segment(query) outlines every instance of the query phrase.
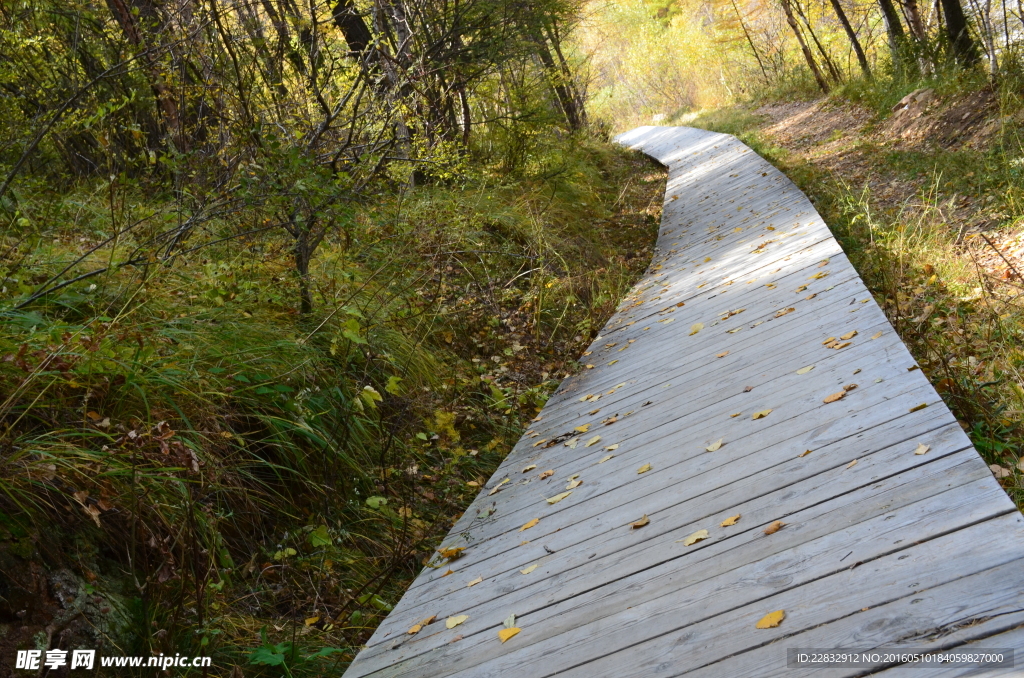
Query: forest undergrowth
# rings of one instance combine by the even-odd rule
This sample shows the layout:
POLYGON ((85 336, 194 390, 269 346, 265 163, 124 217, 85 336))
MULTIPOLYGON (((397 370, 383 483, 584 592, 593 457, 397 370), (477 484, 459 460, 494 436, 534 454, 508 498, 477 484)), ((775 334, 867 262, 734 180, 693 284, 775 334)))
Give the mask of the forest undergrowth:
MULTIPOLYGON (((660 212, 664 171, 650 161, 593 139, 547 138, 530 165, 513 175, 494 165, 353 208, 350 227, 326 239, 311 266, 313 311, 298 312, 302 295, 289 242, 260 233, 164 261, 113 269, 2 312, 0 323, 0 568, 3 572, 0 653, 13 658, 15 648, 77 643, 114 655, 210 655, 222 675, 233 666, 270 674, 313 675, 339 671, 388 611, 563 377, 649 261, 660 212)), ((115 255, 96 247, 132 224, 174 221, 174 205, 140 184, 120 185, 115 178, 69 191, 21 190, 17 216, 2 237, 6 299, 22 302, 74 260, 87 270, 115 255)), ((133 231, 117 248, 129 252, 146 238, 133 231)), ((205 228, 237 233, 240 225, 211 222, 205 228)), ((244 223, 257 217, 243 212, 229 218, 244 223)))

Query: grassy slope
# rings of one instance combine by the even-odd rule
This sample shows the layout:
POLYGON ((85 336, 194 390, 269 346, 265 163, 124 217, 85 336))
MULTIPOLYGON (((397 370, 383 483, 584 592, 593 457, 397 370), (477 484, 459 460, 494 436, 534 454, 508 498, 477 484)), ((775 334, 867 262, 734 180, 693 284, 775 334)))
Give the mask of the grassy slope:
MULTIPOLYGON (((67 194, 23 189, 19 215, 0 239, 5 311, 0 316, 0 662, 13 661, 15 650, 42 646, 61 633, 61 647, 97 647, 101 654, 212 654, 223 675, 235 664, 265 675, 336 673, 382 618, 563 376, 649 260, 658 222, 663 173, 648 161, 602 143, 548 140, 533 165, 514 177, 485 168, 457 185, 430 186, 357 207, 348 228, 323 245, 314 262, 315 310, 302 318, 287 243, 273 232, 207 249, 166 266, 142 266, 91 278, 19 311, 10 308, 63 266, 132 221, 174 222, 174 205, 143 187, 84 186, 67 194)), ((109 247, 87 256, 86 269, 116 256, 109 247)), ((125 241, 113 246, 124 252, 138 243, 125 241)))

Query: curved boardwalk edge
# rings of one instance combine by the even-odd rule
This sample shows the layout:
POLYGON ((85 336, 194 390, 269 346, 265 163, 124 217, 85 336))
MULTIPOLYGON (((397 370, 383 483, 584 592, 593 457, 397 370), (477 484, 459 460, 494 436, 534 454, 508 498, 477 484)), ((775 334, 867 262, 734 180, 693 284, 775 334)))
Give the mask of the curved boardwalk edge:
MULTIPOLYGON (((786 177, 732 136, 679 127, 642 127, 616 138, 670 167, 657 253, 649 269, 584 356, 585 370, 565 381, 450 533, 444 546, 465 548, 455 561, 423 571, 346 672, 346 677, 649 676, 788 676, 787 648, 1024 648, 1024 521, 891 327, 810 202, 786 177), (520 632, 504 642, 497 635, 511 614, 520 632), (781 609, 785 618, 773 628, 755 628, 762 618, 781 609), (435 616, 414 635, 409 628, 435 616)), ((882 661, 868 666, 825 669, 821 675, 959 675, 963 668, 911 668, 882 661)), ((1012 667, 983 674, 1015 675, 1012 667)))

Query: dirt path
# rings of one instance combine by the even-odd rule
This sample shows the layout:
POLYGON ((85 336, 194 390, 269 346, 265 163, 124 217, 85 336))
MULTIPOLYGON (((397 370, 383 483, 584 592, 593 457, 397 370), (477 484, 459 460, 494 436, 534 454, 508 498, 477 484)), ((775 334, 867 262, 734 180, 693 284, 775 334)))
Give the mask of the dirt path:
POLYGON ((1012 219, 996 196, 978 186, 972 191, 969 180, 973 173, 967 173, 967 190, 953 191, 940 172, 956 172, 955 165, 944 169, 942 161, 952 151, 982 151, 996 141, 1002 124, 994 96, 985 90, 955 102, 941 102, 927 91, 903 100, 893 115, 880 122, 867 108, 825 100, 765 105, 753 111, 765 120, 758 131, 795 158, 831 175, 835 181, 857 191, 868 190, 873 208, 893 214, 921 208, 926 201, 940 204, 952 231, 966 243, 965 256, 971 253, 994 282, 1021 283, 1018 272, 1024 273, 1024 221, 1012 219), (921 171, 916 174, 895 170, 886 159, 893 154, 935 156, 935 171, 921 171))

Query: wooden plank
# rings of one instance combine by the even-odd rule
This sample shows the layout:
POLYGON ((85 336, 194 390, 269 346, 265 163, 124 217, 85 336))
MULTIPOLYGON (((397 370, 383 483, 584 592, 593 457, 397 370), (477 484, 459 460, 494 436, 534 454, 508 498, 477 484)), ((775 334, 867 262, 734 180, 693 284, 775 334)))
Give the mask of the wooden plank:
MULTIPOLYGON (((801 622, 786 622, 787 633, 815 638, 868 628, 880 638, 899 639, 842 603, 831 609, 823 600, 873 599, 869 609, 911 610, 938 621, 950 611, 940 600, 922 606, 890 593, 910 576, 899 558, 928 564, 920 575, 936 590, 968 580, 987 588, 977 601, 1008 593, 989 575, 1024 551, 1016 512, 896 335, 806 197, 769 164, 731 137, 682 128, 639 130, 645 152, 670 165, 659 243, 650 268, 582 358, 594 367, 566 380, 451 532, 445 545, 467 547, 463 558, 420 575, 347 672, 348 676, 494 676, 515 671, 531 675, 679 675, 691 670, 713 675, 763 675, 776 670, 764 648, 782 636, 740 629, 741 615, 783 595, 801 611, 801 622), (412 637, 405 630, 431 614, 468 614, 469 619, 453 630, 435 622, 412 637), (510 611, 519 616, 522 633, 505 645, 495 633, 510 611), (837 351, 822 345, 824 339, 857 330, 849 346, 837 351), (980 556, 939 555, 953 543, 972 544, 980 556), (698 529, 709 529, 710 538, 687 548, 677 542, 698 529), (835 563, 841 550, 864 564, 851 571, 835 563), (546 502, 574 479, 584 481, 556 504, 546 502), (678 656, 680 638, 700 637, 699 647, 678 656), (851 382, 859 385, 834 403, 822 402, 851 382), (763 528, 776 519, 790 525, 769 537, 763 528), (739 513, 743 519, 730 529, 716 527, 725 517, 739 513), (638 531, 628 525, 643 514, 651 521, 638 531), (1006 530, 1006 542, 998 543, 992 525, 1006 530), (861 577, 870 572, 889 580, 881 584, 861 577), (526 532, 519 529, 534 517, 541 521, 526 532), (556 474, 541 480, 538 472, 551 468, 556 474), (529 576, 518 571, 536 563, 529 576)), ((1011 628, 986 620, 955 636, 964 643, 1011 628)))
MULTIPOLYGON (((530 647, 521 649, 503 665, 522 664, 529 674, 534 650, 542 657, 546 648, 562 644, 562 635, 579 627, 578 615, 590 623, 626 608, 654 623, 659 615, 678 616, 680 608, 674 598, 661 596, 669 588, 687 598, 684 588, 700 591, 741 587, 761 586, 771 592, 783 583, 791 586, 797 578, 812 579, 834 568, 871 558, 872 550, 892 548, 882 537, 914 524, 919 538, 942 533, 1007 511, 1006 496, 983 477, 968 485, 978 493, 966 495, 936 480, 951 480, 966 472, 978 477, 962 463, 936 470, 927 477, 896 478, 894 486, 866 486, 855 492, 785 517, 792 530, 779 532, 777 539, 767 540, 762 533, 765 522, 753 505, 734 507, 752 525, 732 536, 726 529, 717 529, 719 519, 702 522, 715 536, 704 548, 693 549, 674 544, 674 540, 694 531, 695 525, 658 539, 675 551, 671 559, 658 564, 655 553, 622 553, 602 561, 588 561, 572 579, 560 577, 550 584, 534 583, 522 591, 502 596, 498 610, 490 600, 476 608, 459 608, 471 618, 457 632, 468 640, 474 632, 494 635, 501 625, 503 609, 512 609, 532 630, 530 647), (771 577, 758 577, 757 572, 772 571, 771 577)), ((464 666, 458 662, 463 645, 447 643, 456 633, 437 629, 440 643, 430 666, 421 660, 416 667, 427 675, 443 675, 444 666, 464 666)), ((616 640, 595 635, 596 647, 607 647, 616 640)), ((382 665, 388 666, 408 652, 392 654, 382 665)), ((503 645, 488 654, 489 661, 509 647, 503 645)), ((714 608, 703 601, 703 613, 714 608)), ((705 600, 697 592, 693 600, 705 600)))

